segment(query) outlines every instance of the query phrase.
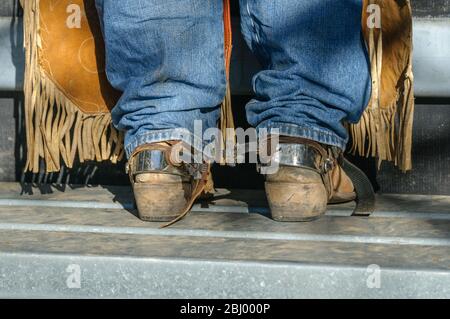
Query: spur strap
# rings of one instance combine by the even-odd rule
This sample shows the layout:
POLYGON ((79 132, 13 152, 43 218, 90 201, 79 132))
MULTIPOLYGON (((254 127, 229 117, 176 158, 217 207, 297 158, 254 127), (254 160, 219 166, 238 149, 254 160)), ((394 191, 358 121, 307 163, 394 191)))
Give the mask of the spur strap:
POLYGON ((370 181, 363 171, 362 171, 357 167, 345 158, 343 158, 342 168, 352 181, 355 189, 356 197, 356 206, 351 216, 357 216, 368 217, 374 212, 376 203, 375 194, 373 187, 370 181))
POLYGON ((185 208, 181 214, 176 218, 170 222, 160 227, 161 228, 165 228, 170 226, 176 223, 185 217, 190 211, 194 203, 205 190, 208 182, 208 177, 210 173, 210 163, 200 164, 201 175, 201 179, 195 179, 193 189, 189 200, 185 208))

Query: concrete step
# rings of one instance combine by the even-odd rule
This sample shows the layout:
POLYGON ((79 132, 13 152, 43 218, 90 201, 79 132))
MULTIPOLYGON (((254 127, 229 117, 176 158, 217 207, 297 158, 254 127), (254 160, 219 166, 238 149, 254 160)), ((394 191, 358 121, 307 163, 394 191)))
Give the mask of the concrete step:
POLYGON ((62 192, 55 187, 47 187, 42 195, 40 190, 4 182, 0 187, 0 297, 80 297, 233 298, 331 298, 450 297, 450 196, 378 196, 377 212, 370 218, 349 217, 353 204, 330 206, 326 218, 310 223, 278 223, 269 219, 266 201, 263 192, 239 190, 218 190, 213 200, 197 204, 187 218, 169 228, 161 229, 159 223, 145 223, 136 218, 131 191, 126 187, 68 187, 62 192))

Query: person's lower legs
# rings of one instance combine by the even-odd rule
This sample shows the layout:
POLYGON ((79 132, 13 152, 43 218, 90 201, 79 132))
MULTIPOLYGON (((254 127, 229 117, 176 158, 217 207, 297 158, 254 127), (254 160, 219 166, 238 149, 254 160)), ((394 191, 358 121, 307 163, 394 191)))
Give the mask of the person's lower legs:
MULTIPOLYGON (((96 0, 106 44, 106 69, 109 81, 117 89, 124 93, 112 112, 113 123, 119 129, 125 131, 125 148, 128 158, 128 170, 133 188, 140 218, 149 221, 168 221, 182 215, 205 187, 210 169, 201 169, 199 180, 193 169, 198 169, 188 163, 174 163, 172 155, 178 154, 178 142, 182 141, 198 150, 205 145, 198 145, 195 141, 201 141, 205 130, 216 126, 220 111, 220 105, 225 95, 226 83, 224 48, 223 1, 208 0, 96 0), (196 133, 194 121, 201 121, 203 131, 196 133)), ((211 142, 203 140, 204 144, 211 142)))
MULTIPOLYGON (((163 206, 155 205, 170 189, 175 190, 177 198, 191 192, 185 182, 186 174, 164 160, 164 153, 172 147, 171 143, 154 144, 161 141, 184 140, 190 143, 195 120, 202 120, 204 130, 215 125, 219 115, 219 105, 224 96, 226 80, 224 64, 223 23, 222 1, 186 0, 165 2, 154 0, 126 0, 119 2, 108 0, 96 0, 101 16, 106 45, 107 74, 112 85, 124 93, 112 113, 114 124, 126 132, 125 146, 128 156, 137 149, 130 162, 132 180, 140 211, 148 210, 144 217, 150 220, 162 220, 168 218, 167 212, 179 214, 183 201, 179 201, 177 209, 170 210, 174 201, 166 200, 163 206), (139 171, 149 166, 150 171, 139 171)), ((254 78, 255 99, 247 105, 248 121, 259 129, 277 129, 281 135, 303 138, 343 149, 348 138, 342 123, 344 120, 355 121, 359 118, 369 97, 370 87, 368 62, 362 42, 360 20, 362 4, 357 0, 334 1, 330 0, 293 2, 289 0, 241 0, 242 28, 248 43, 261 60, 265 69, 254 78)), ((268 179, 269 199, 272 208, 279 213, 280 220, 305 220, 317 217, 324 212, 326 205, 323 168, 330 167, 328 151, 319 144, 306 143, 301 148, 293 146, 288 150, 304 155, 318 155, 318 159, 307 170, 282 168, 279 174, 268 179), (304 206, 296 210, 299 202, 304 206)))
POLYGON ((352 200, 355 196, 352 183, 339 166, 337 149, 344 150, 349 136, 342 122, 347 121, 354 122, 358 121, 370 97, 370 80, 369 63, 361 33, 362 0, 297 0, 240 0, 243 35, 252 51, 258 56, 264 69, 253 78, 253 86, 256 96, 247 106, 247 115, 249 123, 259 129, 264 129, 281 134, 279 151, 273 158, 280 166, 276 173, 266 176, 266 192, 273 218, 280 221, 306 221, 315 219, 325 213, 328 201, 339 201, 352 200))
POLYGON ((124 93, 112 112, 113 123, 119 129, 125 131, 125 146, 128 157, 139 145, 160 141, 190 139, 193 132, 195 120, 202 120, 203 129, 215 127, 220 113, 219 106, 224 97, 226 82, 224 66, 223 14, 222 1, 210 0, 95 0, 102 22, 106 48, 106 67, 108 78, 112 85, 124 93))
POLYGON ((306 138, 345 149, 348 137, 342 121, 358 122, 370 96, 370 76, 368 59, 362 38, 361 29, 362 0, 325 0, 321 1, 309 0, 240 0, 242 25, 243 34, 252 51, 259 57, 264 69, 254 77, 253 84, 256 96, 247 106, 247 114, 249 123, 258 128, 278 128, 281 134, 306 138))

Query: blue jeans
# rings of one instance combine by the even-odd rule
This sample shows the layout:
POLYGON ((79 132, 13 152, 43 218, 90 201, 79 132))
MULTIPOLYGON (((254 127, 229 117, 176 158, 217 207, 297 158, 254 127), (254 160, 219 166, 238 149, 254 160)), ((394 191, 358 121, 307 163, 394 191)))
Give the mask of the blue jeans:
MULTIPOLYGON (((112 85, 124 93, 112 112, 113 123, 118 129, 126 131, 125 144, 128 157, 138 145, 165 140, 183 140, 190 143, 192 139, 194 120, 201 120, 204 130, 216 126, 220 113, 220 104, 225 96, 226 78, 224 59, 223 5, 221 0, 96 0, 106 44, 106 72, 112 85)), ((261 63, 263 70, 252 79, 255 97, 246 107, 248 122, 258 129, 278 130, 283 135, 302 137, 344 149, 349 136, 343 125, 344 121, 357 122, 369 100, 371 89, 369 62, 361 30, 362 0, 240 0, 241 28, 246 42, 261 63)))

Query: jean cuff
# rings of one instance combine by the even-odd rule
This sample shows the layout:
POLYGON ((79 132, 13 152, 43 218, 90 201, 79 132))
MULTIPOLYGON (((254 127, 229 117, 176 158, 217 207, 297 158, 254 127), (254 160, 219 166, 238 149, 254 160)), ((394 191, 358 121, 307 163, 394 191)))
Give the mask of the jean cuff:
POLYGON ((204 144, 201 137, 195 137, 193 133, 188 130, 184 128, 177 128, 173 129, 170 129, 153 131, 144 133, 145 134, 135 135, 125 146, 125 150, 128 160, 136 148, 142 145, 153 143, 168 141, 180 141, 185 143, 191 146, 198 152, 202 153, 204 144))

